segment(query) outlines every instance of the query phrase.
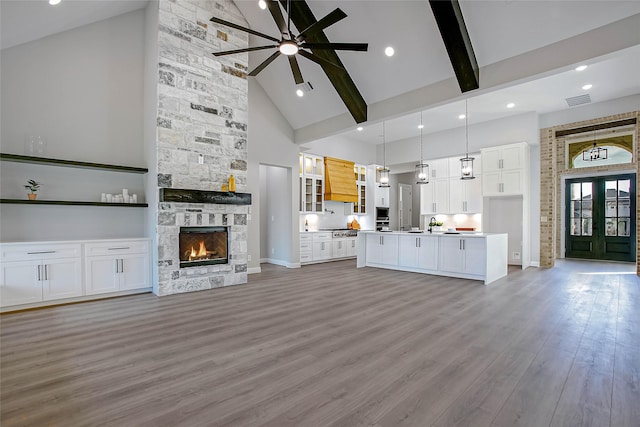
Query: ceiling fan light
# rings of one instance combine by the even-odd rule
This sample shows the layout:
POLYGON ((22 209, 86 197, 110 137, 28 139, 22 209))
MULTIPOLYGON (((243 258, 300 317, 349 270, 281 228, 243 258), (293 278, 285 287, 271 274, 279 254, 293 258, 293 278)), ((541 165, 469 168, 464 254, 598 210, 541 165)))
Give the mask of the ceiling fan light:
POLYGON ((299 50, 298 46, 295 42, 291 41, 284 41, 280 44, 279 49, 282 54, 290 56, 296 54, 299 50))

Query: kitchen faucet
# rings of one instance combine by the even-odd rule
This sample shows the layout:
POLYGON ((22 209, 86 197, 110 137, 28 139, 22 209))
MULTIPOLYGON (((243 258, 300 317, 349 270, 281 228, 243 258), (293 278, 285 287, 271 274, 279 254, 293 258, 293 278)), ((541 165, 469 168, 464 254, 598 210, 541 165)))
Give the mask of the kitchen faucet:
POLYGON ((436 219, 435 217, 431 217, 429 221, 429 224, 428 229, 429 233, 432 233, 433 225, 431 224, 436 224, 436 219))

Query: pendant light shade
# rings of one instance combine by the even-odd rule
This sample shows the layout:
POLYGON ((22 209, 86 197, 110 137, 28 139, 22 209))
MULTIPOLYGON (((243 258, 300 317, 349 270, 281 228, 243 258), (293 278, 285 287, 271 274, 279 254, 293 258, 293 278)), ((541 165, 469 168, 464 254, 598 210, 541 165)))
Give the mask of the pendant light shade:
POLYGON ((379 170, 379 187, 384 188, 390 187, 389 180, 389 174, 390 170, 386 166, 386 148, 385 127, 385 123, 383 120, 383 135, 382 133, 383 141, 383 168, 379 170))
POLYGON ((466 180, 475 179, 474 173, 474 169, 473 165, 474 159, 473 157, 469 157, 468 151, 468 100, 465 100, 465 134, 466 146, 465 157, 460 159, 461 165, 461 179, 466 180))
POLYGON ((420 116, 420 159, 419 163, 415 167, 415 174, 416 184, 425 184, 429 183, 429 165, 423 161, 423 116, 421 111, 420 116))
POLYGON ((583 161, 589 161, 606 160, 608 157, 608 149, 604 148, 598 147, 596 141, 596 131, 594 127, 594 131, 593 146, 588 149, 583 151, 583 161))

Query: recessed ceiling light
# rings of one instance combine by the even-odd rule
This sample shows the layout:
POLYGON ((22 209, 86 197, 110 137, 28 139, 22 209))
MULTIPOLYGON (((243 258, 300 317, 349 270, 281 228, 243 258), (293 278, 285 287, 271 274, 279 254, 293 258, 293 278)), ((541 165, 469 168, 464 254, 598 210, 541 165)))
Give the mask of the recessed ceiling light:
POLYGON ((582 65, 577 67, 574 69, 577 71, 583 71, 589 66, 585 65, 582 65))
POLYGON ((386 56, 390 57, 394 55, 395 52, 393 47, 389 46, 385 48, 385 52, 386 56))
POLYGON ((421 123, 419 126, 418 124, 418 129, 423 129, 424 127, 423 123, 422 125, 421 123))
POLYGON ((588 90, 592 88, 592 84, 585 84, 587 85, 582 86, 583 91, 584 90, 588 90))
POLYGON ((509 103, 505 106, 508 108, 514 108, 515 106, 516 105, 512 102, 510 103, 509 103))
POLYGON ((264 10, 267 8, 267 5, 265 0, 259 0, 258 3, 259 7, 264 10))
POLYGON ((457 117, 460 119, 465 119, 466 117, 466 115, 465 114, 461 114, 457 117))
POLYGON ((302 89, 298 89, 297 88, 296 93, 298 97, 303 97, 304 95, 304 91, 302 89))
POLYGON ((49 4, 52 5, 56 5, 60 3, 62 1, 60 0, 49 0, 49 4))
POLYGON ((363 129, 363 127, 362 126, 358 126, 357 129, 357 131, 362 131, 363 129))

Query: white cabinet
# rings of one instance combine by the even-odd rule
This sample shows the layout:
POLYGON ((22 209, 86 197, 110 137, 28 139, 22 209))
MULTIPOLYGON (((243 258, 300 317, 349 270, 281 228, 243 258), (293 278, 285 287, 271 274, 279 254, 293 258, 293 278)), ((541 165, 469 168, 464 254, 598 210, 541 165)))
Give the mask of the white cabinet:
POLYGON ((81 273, 81 244, 6 244, 2 245, 0 285, 0 306, 4 307, 81 296, 83 293, 81 273))
POLYGON ((375 192, 375 207, 390 207, 390 187, 380 187, 376 183, 375 192))
POLYGON ((451 214, 464 213, 482 213, 482 179, 480 176, 476 176, 476 178, 471 180, 464 180, 457 178, 452 178, 449 183, 450 189, 449 210, 451 214))
POLYGON ((449 178, 433 180, 426 184, 420 186, 420 203, 421 209, 420 211, 422 215, 430 214, 447 213, 449 212, 449 178))
POLYGON ((85 271, 86 294, 90 295, 138 289, 151 287, 150 278, 150 268, 148 242, 144 240, 124 240, 116 241, 89 243, 85 245, 85 271))
POLYGON ((316 261, 329 260, 332 256, 332 236, 330 232, 320 232, 318 233, 314 233, 312 239, 312 260, 316 261))
POLYGON ((357 191, 358 197, 358 201, 353 204, 353 214, 366 214, 367 212, 366 208, 367 202, 367 167, 363 165, 354 164, 354 173, 356 180, 357 191))
POLYGON ((343 258, 347 256, 347 243, 345 238, 337 238, 332 240, 332 258, 343 258))
POLYGON ((299 161, 300 199, 300 212, 307 213, 324 213, 324 157, 307 154, 299 154, 299 161))
POLYGON ((440 240, 440 257, 439 269, 446 272, 471 274, 474 275, 485 275, 486 271, 486 245, 484 239, 476 238, 461 238, 447 237, 440 240))
POLYGON ((312 234, 306 234, 300 233, 300 262, 302 263, 311 262, 313 259, 313 252, 312 248, 313 244, 312 238, 312 234))
POLYGON ((368 234, 366 237, 366 260, 367 264, 387 264, 394 265, 398 263, 398 235, 393 234, 385 235, 381 233, 379 234, 368 234))
POLYGON ((349 257, 355 257, 357 253, 357 238, 355 237, 349 237, 345 239, 346 241, 346 256, 349 257))
POLYGON ((438 267, 438 236, 416 235, 401 235, 399 238, 399 246, 398 257, 399 265, 403 267, 424 269, 431 270, 436 270, 438 267))
POLYGON ((482 150, 483 167, 483 182, 482 191, 484 197, 519 195, 523 194, 527 191, 526 186, 529 167, 528 168, 529 156, 529 146, 525 143, 519 143, 496 147, 488 148, 482 150))
POLYGON ((427 161, 429 165, 430 175, 430 181, 432 180, 449 178, 450 174, 449 160, 447 157, 442 159, 438 159, 427 161))

